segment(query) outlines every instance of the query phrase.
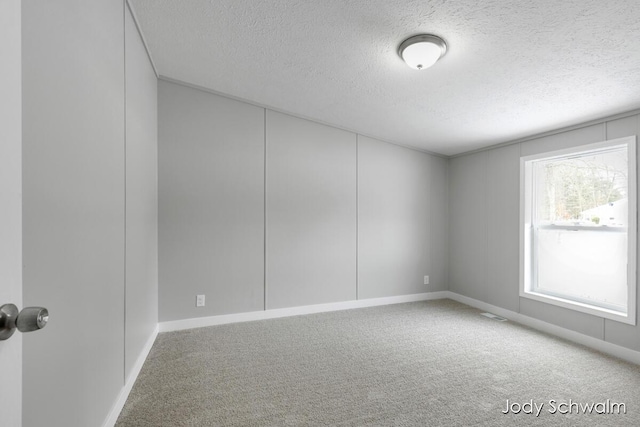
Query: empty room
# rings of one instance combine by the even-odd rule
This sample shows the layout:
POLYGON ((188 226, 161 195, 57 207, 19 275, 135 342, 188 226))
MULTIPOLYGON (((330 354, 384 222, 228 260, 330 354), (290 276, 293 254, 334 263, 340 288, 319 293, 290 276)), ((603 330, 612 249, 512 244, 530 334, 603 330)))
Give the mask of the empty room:
POLYGON ((402 0, 336 1, 302 0, 0 0, 0 417, 2 427, 311 426, 640 426, 640 328, 638 324, 638 136, 640 132, 640 9, 637 1, 402 0))

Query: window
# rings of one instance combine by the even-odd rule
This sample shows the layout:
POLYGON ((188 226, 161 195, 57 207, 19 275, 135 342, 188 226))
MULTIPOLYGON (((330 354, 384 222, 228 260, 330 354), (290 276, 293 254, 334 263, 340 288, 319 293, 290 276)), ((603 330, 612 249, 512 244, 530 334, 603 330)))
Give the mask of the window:
POLYGON ((635 136, 521 158, 521 296, 635 325, 636 277, 636 165, 635 136))

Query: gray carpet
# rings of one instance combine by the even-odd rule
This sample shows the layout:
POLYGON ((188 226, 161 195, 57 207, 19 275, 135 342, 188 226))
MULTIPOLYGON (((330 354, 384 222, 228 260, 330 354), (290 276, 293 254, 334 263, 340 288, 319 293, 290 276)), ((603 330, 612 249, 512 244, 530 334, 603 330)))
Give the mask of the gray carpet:
POLYGON ((553 426, 640 426, 640 367, 510 322, 501 322, 481 316, 479 310, 448 300, 438 300, 376 307, 202 328, 159 335, 119 418, 117 426, 429 426, 553 426), (609 402, 625 404, 626 414, 586 414, 575 405, 569 414, 551 413, 554 406, 570 400, 577 405, 609 402), (539 414, 501 414, 507 408, 507 399, 511 402, 544 404, 539 414))

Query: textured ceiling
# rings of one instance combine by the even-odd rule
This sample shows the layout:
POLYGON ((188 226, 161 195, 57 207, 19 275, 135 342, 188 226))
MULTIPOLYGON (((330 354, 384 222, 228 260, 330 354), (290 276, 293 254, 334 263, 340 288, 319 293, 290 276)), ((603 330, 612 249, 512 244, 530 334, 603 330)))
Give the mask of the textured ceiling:
POLYGON ((637 0, 306 0, 131 0, 160 75, 210 89, 214 91, 402 145, 451 155, 610 115, 640 108, 640 8, 637 0), (420 33, 435 33, 448 41, 448 53, 432 68, 421 71, 411 70, 397 55, 397 47, 405 38, 420 33))

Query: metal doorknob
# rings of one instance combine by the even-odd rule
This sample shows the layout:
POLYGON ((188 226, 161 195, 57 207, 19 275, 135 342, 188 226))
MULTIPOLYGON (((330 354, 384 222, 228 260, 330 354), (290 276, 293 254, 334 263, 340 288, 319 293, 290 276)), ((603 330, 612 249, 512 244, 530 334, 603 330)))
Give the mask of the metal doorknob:
POLYGON ((49 318, 49 314, 47 308, 37 307, 27 307, 19 312, 17 307, 13 304, 5 304, 0 307, 0 340, 5 340, 11 337, 17 328, 21 332, 29 332, 41 329, 45 327, 49 318))

